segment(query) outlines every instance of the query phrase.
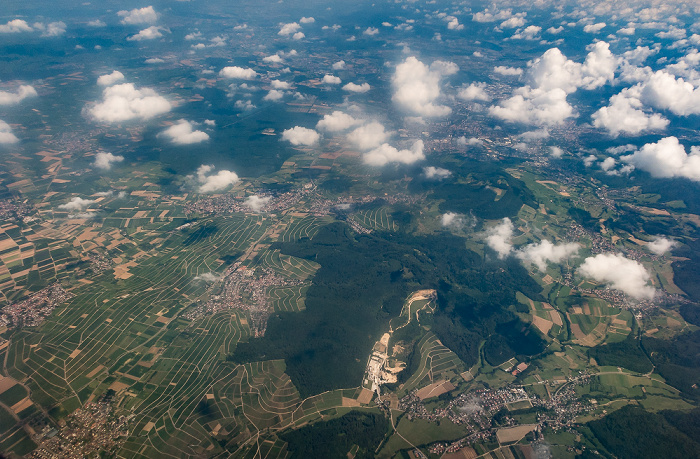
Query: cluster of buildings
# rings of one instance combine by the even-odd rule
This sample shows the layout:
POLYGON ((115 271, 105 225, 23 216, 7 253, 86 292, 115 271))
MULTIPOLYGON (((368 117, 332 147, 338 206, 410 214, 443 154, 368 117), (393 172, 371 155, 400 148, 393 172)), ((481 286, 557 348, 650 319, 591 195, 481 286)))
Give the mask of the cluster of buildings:
POLYGON ((224 275, 220 293, 212 296, 206 302, 200 303, 186 314, 185 318, 192 320, 221 311, 231 309, 238 309, 248 311, 250 318, 249 326, 253 336, 257 337, 265 335, 268 319, 271 313, 269 302, 269 290, 274 287, 298 286, 304 284, 302 280, 282 277, 271 269, 267 268, 260 268, 256 270, 248 269, 239 262, 235 262, 224 275))
POLYGON ((7 327, 38 326, 48 317, 55 308, 74 296, 74 295, 64 290, 60 284, 56 283, 33 294, 25 300, 8 305, 0 310, 0 327, 7 327))
POLYGON ((14 200, 4 199, 0 199, 0 220, 18 219, 22 219, 28 216, 33 212, 33 208, 28 204, 15 202, 14 200))
POLYGON ((41 445, 27 457, 31 459, 51 459, 59 457, 69 459, 80 459, 88 457, 109 457, 120 449, 129 434, 128 425, 133 415, 127 416, 115 416, 112 411, 111 404, 105 400, 89 403, 78 409, 67 418, 65 426, 58 430, 47 425, 42 431, 34 435, 34 440, 41 445))

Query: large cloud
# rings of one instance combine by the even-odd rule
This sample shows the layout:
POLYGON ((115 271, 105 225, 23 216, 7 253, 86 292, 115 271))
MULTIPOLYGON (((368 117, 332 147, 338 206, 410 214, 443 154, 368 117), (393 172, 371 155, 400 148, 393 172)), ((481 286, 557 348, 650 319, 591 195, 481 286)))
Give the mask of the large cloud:
POLYGON ((248 68, 244 68, 236 66, 229 66, 223 68, 219 73, 220 76, 226 78, 237 79, 252 80, 257 76, 257 72, 252 69, 248 68))
POLYGON ((112 122, 118 122, 136 119, 146 120, 170 111, 171 105, 167 100, 152 89, 148 88, 137 89, 132 83, 124 83, 105 88, 102 100, 87 111, 97 121, 112 122))
POLYGON ((98 152, 95 156, 94 165, 96 168, 104 170, 110 170, 113 164, 124 161, 124 156, 119 155, 115 155, 109 152, 98 152))
POLYGON ((651 113, 644 111, 642 102, 636 97, 630 94, 628 90, 623 90, 622 92, 611 97, 609 106, 603 107, 593 114, 592 117, 594 126, 605 129, 613 136, 617 136, 621 134, 638 134, 650 130, 663 130, 669 125, 670 121, 659 114, 651 113))
POLYGON ((0 120, 0 144, 11 144, 19 142, 19 140, 13 133, 11 128, 9 124, 2 120, 0 120))
POLYGON ((294 127, 283 131, 282 135, 282 139, 288 141, 295 146, 304 145, 308 146, 316 144, 319 140, 320 136, 315 130, 299 126, 294 127))
POLYGON ((147 6, 149 7, 136 8, 129 11, 123 10, 116 13, 122 18, 121 22, 124 24, 134 25, 143 24, 151 24, 156 22, 158 18, 158 15, 152 6, 147 6))
POLYGON ((186 145, 200 143, 209 139, 209 135, 202 131, 193 129, 192 123, 184 119, 180 119, 177 123, 169 127, 159 134, 160 135, 169 139, 173 143, 179 145, 186 145))
POLYGON ((529 264, 533 264, 541 271, 545 270, 548 262, 559 263, 577 254, 581 246, 576 243, 570 243, 554 244, 547 240, 543 240, 538 243, 533 243, 521 248, 516 252, 516 256, 524 262, 529 264))
POLYGON ((97 80, 97 84, 101 86, 110 86, 119 81, 124 80, 124 75, 116 70, 111 73, 99 76, 97 80))
POLYGON ((21 85, 16 92, 0 91, 0 106, 5 105, 13 105, 18 103, 27 98, 37 96, 37 93, 33 86, 27 85, 21 85))
POLYGON ((487 232, 486 241, 487 245, 492 249, 497 252, 499 258, 504 259, 510 254, 513 249, 512 240, 514 230, 514 226, 509 218, 504 218, 500 224, 492 228, 487 232))
POLYGON ((630 164, 639 169, 649 172, 653 177, 662 178, 682 177, 695 181, 700 181, 700 147, 695 146, 691 147, 690 154, 687 153, 685 147, 681 145, 676 137, 671 136, 660 140, 656 143, 650 143, 643 146, 642 148, 631 155, 621 157, 621 160, 630 164))
POLYGON ((371 122, 354 130, 348 134, 347 139, 356 145, 359 149, 368 150, 379 146, 385 142, 389 137, 389 133, 386 132, 384 127, 381 123, 375 122, 371 122))
POLYGON ((316 128, 323 131, 334 132, 343 131, 360 123, 361 121, 354 118, 352 116, 340 111, 334 111, 333 113, 324 115, 324 117, 317 123, 316 128))
POLYGON ((301 29, 301 27, 298 23, 294 22, 292 23, 283 24, 280 29, 278 33, 278 35, 283 36, 287 36, 295 34, 301 29))
POLYGON ((210 173, 214 170, 214 167, 210 165, 203 165, 198 168, 196 175, 196 179, 199 184, 198 191, 201 193, 208 193, 222 190, 233 184, 237 183, 240 180, 237 174, 231 171, 225 170, 221 170, 214 174, 210 173))
POLYGON ((642 264, 636 261, 628 259, 620 254, 599 254, 595 256, 586 258, 583 264, 578 268, 578 272, 582 275, 621 291, 636 299, 650 299, 654 297, 655 291, 653 287, 649 286, 650 276, 642 264))
POLYGON ((5 24, 0 25, 0 33, 14 33, 29 32, 33 31, 32 27, 25 21, 20 19, 15 19, 9 21, 5 24))
POLYGON ((382 166, 389 163, 397 163, 410 164, 425 159, 423 151, 424 145, 422 140, 417 140, 410 149, 399 150, 391 145, 385 143, 363 155, 363 159, 366 164, 377 166, 382 166))
POLYGON ((668 110, 677 115, 684 116, 696 114, 700 114, 700 88, 696 88, 690 83, 681 78, 677 78, 663 71, 657 71, 643 84, 638 85, 640 99, 645 103, 656 108, 668 110))
POLYGON ((528 69, 525 77, 529 84, 516 90, 513 96, 490 108, 490 114, 507 121, 541 125, 553 125, 558 124, 575 115, 573 108, 566 99, 568 94, 575 92, 578 88, 595 89, 613 80, 619 61, 610 51, 608 43, 600 41, 593 45, 583 64, 577 63, 566 58, 558 48, 549 49, 540 57, 528 63, 528 69))
POLYGON ((403 108, 414 114, 427 117, 444 116, 452 112, 450 108, 436 103, 441 94, 440 81, 443 76, 454 74, 458 71, 457 65, 450 62, 436 61, 429 68, 415 57, 411 56, 405 59, 401 64, 397 65, 393 79, 394 93, 393 100, 403 108))

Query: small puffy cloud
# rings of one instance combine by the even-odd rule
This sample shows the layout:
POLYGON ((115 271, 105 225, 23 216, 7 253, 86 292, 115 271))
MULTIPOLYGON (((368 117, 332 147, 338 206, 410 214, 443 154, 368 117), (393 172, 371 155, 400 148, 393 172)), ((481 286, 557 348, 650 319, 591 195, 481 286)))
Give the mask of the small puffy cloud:
POLYGON ((545 271, 548 263, 559 263, 576 255, 580 249, 580 245, 576 243, 570 243, 554 244, 546 239, 537 243, 529 244, 519 249, 516 253, 517 257, 527 264, 533 264, 541 271, 545 271))
POLYGON ((253 195, 246 198, 243 204, 254 212, 258 213, 270 202, 271 198, 270 196, 264 196, 264 197, 253 195))
POLYGON ((513 16, 512 10, 508 9, 497 11, 492 12, 487 9, 482 12, 477 12, 472 15, 472 20, 476 22, 485 23, 498 21, 507 19, 513 16))
POLYGON ((41 37, 56 37, 64 34, 67 27, 65 23, 61 21, 53 22, 46 25, 42 23, 36 23, 32 26, 37 30, 41 31, 41 37))
POLYGON ((280 64, 284 62, 282 57, 278 54, 274 54, 274 55, 267 56, 263 58, 263 62, 270 63, 275 63, 280 64))
POLYGON ((0 33, 13 33, 30 32, 34 30, 26 21, 19 19, 15 19, 9 21, 5 24, 0 25, 0 33))
POLYGON ((170 140, 173 144, 180 145, 188 145, 198 143, 200 143, 209 139, 209 135, 202 131, 193 129, 192 123, 184 119, 180 119, 177 123, 169 127, 158 135, 162 136, 170 140))
POLYGON ((349 92, 358 93, 364 93, 368 92, 371 88, 369 84, 367 83, 363 83, 359 85, 352 82, 350 82, 342 87, 342 89, 349 92))
POLYGON ((109 152, 98 152, 95 156, 93 164, 96 168, 104 170, 110 170, 115 163, 124 162, 124 156, 120 155, 115 155, 109 152))
POLYGON ((486 93, 485 88, 485 83, 473 83, 468 86, 461 88, 458 92, 457 96, 461 99, 468 101, 482 101, 487 102, 491 100, 491 97, 486 93))
POLYGON ((504 66, 497 66, 492 70, 496 73, 501 75, 512 76, 518 76, 523 74, 523 69, 504 66))
POLYGON ((128 41, 137 41, 150 40, 160 38, 163 36, 162 30, 165 30, 158 26, 151 26, 147 28, 140 31, 136 34, 127 38, 128 41))
POLYGON ((447 212, 441 216, 441 222, 442 226, 446 227, 455 226, 461 226, 463 222, 463 218, 462 215, 452 212, 447 212))
POLYGON ((532 131, 528 131, 518 135, 518 138, 522 139, 526 141, 534 141, 541 140, 549 138, 550 134, 547 128, 543 128, 541 129, 532 131))
POLYGON ((512 240, 514 230, 514 226, 509 218, 504 218, 500 224, 487 231, 486 244, 492 249, 497 252, 499 258, 504 259, 510 254, 513 249, 512 240))
POLYGON ((367 36, 373 36, 378 34, 379 33, 379 29, 372 27, 368 27, 364 32, 363 30, 363 34, 367 36))
POLYGON ((662 255, 670 250, 677 245, 676 241, 662 237, 657 237, 646 245, 646 248, 655 254, 662 255))
POLYGON ((283 36, 287 36, 292 35, 299 31, 301 27, 298 23, 294 22, 292 23, 283 24, 280 29, 278 33, 278 35, 283 36))
POLYGON ((19 103, 25 99, 31 97, 37 96, 37 93, 33 86, 27 85, 21 85, 16 92, 0 91, 0 106, 7 105, 14 105, 19 103))
POLYGON ((672 136, 660 140, 656 143, 650 143, 645 145, 639 150, 630 155, 620 157, 621 161, 628 163, 639 169, 649 172, 653 177, 662 178, 682 177, 695 181, 700 181, 700 147, 692 147, 689 155, 676 137, 672 136))
POLYGON ((432 179, 436 179, 440 180, 448 177, 452 175, 452 172, 446 169, 438 167, 433 166, 423 167, 423 172, 427 178, 432 179))
POLYGON ((587 33, 597 33, 607 25, 606 23, 602 22, 598 23, 585 25, 583 30, 587 33))
POLYGON ((9 124, 2 120, 0 120, 0 144, 11 144, 19 142, 19 140, 13 133, 11 128, 9 124))
POLYGON ((333 75, 327 74, 322 78, 322 83, 327 84, 341 84, 342 80, 338 77, 333 75))
POLYGON ((443 18, 447 23, 447 26, 448 30, 462 30, 464 29, 464 25, 460 24, 458 18, 457 18, 453 16, 447 16, 443 18))
POLYGON ((534 40, 538 38, 538 34, 540 33, 542 29, 540 26, 531 25, 518 31, 509 38, 514 39, 534 40))
POLYGON ((561 148, 556 146, 550 146, 550 156, 554 158, 560 158, 563 156, 564 152, 565 151, 561 148))
POLYGON ((87 111, 97 121, 112 122, 119 122, 134 119, 146 120, 167 112, 171 109, 171 103, 152 89, 148 88, 138 89, 130 82, 106 87, 103 91, 103 99, 87 111))
POLYGON ((379 146, 385 142, 389 137, 389 133, 386 132, 384 126, 378 122, 371 122, 354 130, 348 134, 347 139, 356 145, 359 149, 368 150, 379 146))
POLYGON ((134 25, 143 24, 151 24, 156 22, 159 16, 152 6, 145 7, 133 9, 129 11, 123 10, 116 13, 122 18, 121 23, 124 24, 134 25))
POLYGON ((90 27, 100 28, 105 27, 106 27, 107 24, 104 22, 98 19, 93 20, 89 21, 88 21, 87 25, 90 27))
POLYGON ((101 86, 110 86, 115 83, 119 81, 124 80, 124 75, 116 70, 111 73, 99 76, 97 80, 97 84, 101 86))
POLYGON ((399 150, 391 145, 385 143, 363 155, 363 159, 365 163, 374 166, 382 166, 391 163, 411 164, 426 158, 423 152, 424 145, 422 140, 417 140, 410 149, 399 150))
POLYGON ((547 32, 548 33, 553 34, 557 34, 561 33, 564 29, 564 27, 562 26, 560 26, 556 28, 555 27, 551 27, 546 30, 547 32))
POLYGON ((650 276, 642 264, 636 261, 628 259, 620 254, 598 254, 598 255, 586 258, 583 263, 577 270, 582 275, 621 291, 636 299, 650 299, 654 297, 655 291, 653 287, 649 286, 650 276))
POLYGON ((190 33, 185 36, 185 40, 190 41, 195 40, 202 37, 202 33, 198 31, 196 31, 191 33, 190 33))
POLYGON ((197 276, 193 279, 196 281, 202 281, 208 283, 212 283, 218 281, 222 277, 212 272, 208 272, 197 276))
POLYGON ((455 73, 458 68, 454 63, 440 61, 433 66, 428 67, 415 57, 410 56, 397 66, 392 81, 394 88, 393 100, 403 108, 417 115, 431 117, 448 115, 451 111, 450 107, 435 104, 441 94, 440 81, 443 76, 455 73))
POLYGON ((263 100, 268 101, 277 101, 283 98, 284 96, 284 92, 275 89, 271 89, 263 98, 263 100))
POLYGON ((501 23, 500 26, 502 28, 516 28, 524 26, 526 21, 524 17, 522 16, 513 16, 506 20, 501 23))
POLYGON ((622 92, 611 97, 609 106, 601 108, 592 115, 593 123, 595 127, 606 129, 613 136, 617 136, 621 134, 638 134, 650 130, 663 130, 669 125, 670 121, 659 114, 649 113, 643 110, 643 104, 638 98, 634 97, 627 91, 623 90, 622 92))
POLYGON ((317 123, 316 128, 323 131, 334 132, 343 131, 360 123, 361 121, 354 118, 352 116, 340 111, 334 111, 333 113, 324 115, 324 117, 317 123))
POLYGON ((305 36, 306 35, 302 32, 297 32, 293 34, 292 38, 295 40, 300 40, 304 38, 305 36))
POLYGON ((483 145, 484 142, 480 139, 473 137, 472 137, 468 139, 464 136, 462 136, 457 139, 457 143, 460 145, 465 146, 479 146, 483 145))
POLYGON ((222 69, 219 73, 220 76, 224 78, 236 79, 251 80, 257 77, 257 72, 250 68, 244 68, 236 66, 227 66, 222 69))
POLYGON ((196 180, 199 184, 198 191, 201 193, 208 193, 222 190, 236 183, 240 180, 237 174, 231 171, 225 170, 221 170, 214 174, 212 172, 215 168, 210 165, 201 165, 196 172, 196 180))
POLYGON ((242 110, 251 110, 256 108, 256 107, 252 102, 251 100, 239 100, 235 102, 235 107, 242 110))
POLYGON ((657 37, 664 39, 672 39, 677 40, 682 39, 686 37, 686 30, 682 28, 678 28, 674 26, 670 26, 668 30, 661 31, 654 35, 657 37))
POLYGON ((634 27, 622 27, 624 28, 620 28, 617 33, 621 35, 628 35, 626 36, 634 35, 636 31, 636 28, 634 27))
POLYGON ((341 70, 345 69, 346 65, 345 61, 341 60, 336 62, 332 65, 332 69, 335 70, 341 70))
POLYGON ((282 139, 288 141, 295 146, 303 145, 308 146, 316 144, 319 141, 320 137, 319 133, 314 130, 299 126, 294 127, 283 131, 282 135, 282 139))
POLYGON ((275 89, 282 90, 286 90, 291 88, 291 86, 289 82, 285 82, 280 80, 271 80, 270 85, 275 89))
POLYGON ((315 18, 313 17, 302 17, 299 21, 300 23, 305 24, 313 23, 315 22, 315 18))
POLYGON ((95 200, 84 199, 79 197, 73 197, 69 202, 58 206, 59 209, 64 210, 71 212, 80 212, 84 210, 92 204, 93 204, 97 201, 95 200))

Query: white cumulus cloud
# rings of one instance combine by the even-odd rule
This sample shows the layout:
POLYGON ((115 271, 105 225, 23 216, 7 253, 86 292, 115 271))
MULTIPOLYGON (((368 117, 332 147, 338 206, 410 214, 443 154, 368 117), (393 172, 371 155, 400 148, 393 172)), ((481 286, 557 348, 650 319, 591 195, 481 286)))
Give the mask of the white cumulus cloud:
POLYGON ((5 105, 12 105, 17 104, 26 98, 38 96, 34 87, 29 85, 21 85, 16 92, 0 91, 0 106, 5 105))
POLYGON ((317 129, 332 132, 343 131, 360 123, 361 121, 356 119, 350 115, 340 111, 334 111, 333 113, 324 115, 323 119, 318 122, 316 126, 317 129))
POLYGON ((103 99, 87 111, 97 121, 112 122, 119 122, 134 119, 146 120, 167 112, 171 109, 171 103, 152 89, 148 88, 137 89, 132 83, 124 83, 104 88, 103 93, 103 99))
POLYGON ((151 26, 147 28, 140 31, 136 34, 127 38, 128 41, 137 41, 150 40, 160 38, 163 36, 162 30, 166 30, 161 27, 157 26, 151 26))
POLYGON ((380 122, 371 122, 354 130, 348 134, 347 139, 356 145, 359 149, 368 150, 379 146, 385 142, 389 137, 389 133, 385 132, 385 128, 380 122))
POLYGON ((248 68, 244 68, 236 66, 227 66, 222 69, 219 73, 220 76, 226 78, 235 79, 252 80, 257 76, 257 72, 252 69, 248 68))
POLYGON ((283 36, 287 36, 292 35, 299 31, 301 27, 298 23, 294 22, 292 23, 283 24, 280 29, 278 33, 278 35, 283 36))
POLYGON ((624 89, 621 93, 614 95, 610 98, 610 105, 601 108, 592 115, 593 123, 594 126, 605 129, 613 136, 617 136, 621 134, 638 134, 650 130, 663 130, 669 125, 670 121, 661 115, 645 111, 642 102, 624 89))
POLYGON ((443 76, 455 74, 459 68, 452 62, 437 61, 429 67, 412 55, 397 65, 392 81, 394 88, 393 100, 404 109, 417 115, 431 117, 448 115, 452 111, 449 107, 437 104, 437 100, 441 95, 440 81, 443 76))
POLYGON ((295 146, 303 145, 308 146, 316 144, 319 141, 320 137, 319 133, 312 129, 299 126, 292 127, 294 128, 284 130, 282 134, 282 139, 288 141, 295 146))
POLYGON ((32 27, 25 21, 20 19, 15 19, 9 21, 5 24, 0 25, 0 33, 14 33, 29 32, 33 31, 32 27))
POLYGON ((173 144, 180 145, 186 145, 204 142, 209 139, 209 135, 202 131, 193 129, 193 124, 185 119, 180 119, 177 123, 169 127, 159 134, 160 135, 170 140, 173 144))
POLYGON ((66 210, 70 212, 81 212, 92 204, 96 202, 96 200, 85 199, 78 197, 73 197, 69 202, 58 206, 59 209, 66 210))
POLYGON ((462 99, 468 101, 474 100, 487 102, 491 100, 491 98, 485 90, 485 83, 472 83, 468 86, 464 87, 459 90, 457 96, 462 99))
POLYGON ((253 195, 246 198, 243 204, 254 212, 258 213, 270 202, 271 198, 270 196, 263 196, 253 195))
POLYGON ((426 158, 423 152, 424 145, 422 140, 417 140, 410 149, 399 150, 391 145, 385 143, 363 155, 363 159, 366 164, 377 166, 382 166, 391 163, 411 164, 426 158))
POLYGON ((661 255, 669 251, 678 244, 677 242, 671 239, 666 238, 662 237, 656 237, 653 241, 649 242, 646 246, 650 251, 658 255, 661 255))
POLYGON ((662 139, 655 143, 645 144, 642 148, 630 155, 620 157, 621 161, 628 163, 639 169, 649 172, 653 177, 662 178, 682 177, 695 181, 700 181, 700 147, 692 146, 688 155, 684 146, 673 135, 662 139))
POLYGON ((97 84, 101 86, 110 86, 115 83, 119 81, 124 80, 125 76, 119 71, 116 70, 111 73, 99 76, 97 80, 97 84))
POLYGON ((349 92, 360 93, 364 93, 368 92, 371 88, 369 84, 367 83, 358 84, 351 82, 342 87, 342 89, 349 92))
POLYGON ((554 244, 546 239, 536 243, 529 244, 517 250, 516 256, 527 264, 533 264, 541 271, 545 271, 548 263, 559 263, 576 255, 580 249, 580 245, 576 243, 570 243, 554 244))
POLYGON ((341 84, 342 80, 338 77, 330 74, 325 74, 322 80, 322 83, 327 84, 341 84))
POLYGON ((134 25, 141 24, 151 24, 156 22, 159 16, 152 6, 147 6, 149 7, 136 8, 129 11, 123 10, 116 13, 122 18, 121 22, 124 24, 134 25))
POLYGON ((495 251, 500 259, 504 259, 510 254, 513 249, 512 240, 514 230, 514 226, 509 218, 504 218, 500 224, 492 228, 488 231, 485 239, 488 246, 495 251))
POLYGON ((432 179, 436 179, 440 180, 441 179, 446 178, 452 175, 452 172, 447 169, 433 166, 423 167, 423 172, 427 178, 432 179))
POLYGON ((104 170, 110 170, 112 166, 116 163, 123 162, 125 157, 121 155, 115 155, 109 152, 98 152, 95 156, 93 164, 96 168, 104 170))
POLYGON ((196 176, 196 181, 200 184, 197 190, 201 193, 208 193, 222 190, 236 183, 240 180, 236 173, 228 170, 221 170, 214 174, 213 173, 214 167, 210 165, 202 165, 197 169, 196 176))
POLYGON ((578 272, 582 275, 621 291, 636 299, 650 299, 654 297, 655 291, 653 287, 649 286, 650 276, 642 264, 636 261, 628 259, 620 254, 611 254, 599 254, 585 259, 582 265, 578 268, 578 272))
POLYGON ((19 140, 13 133, 10 125, 4 121, 0 119, 0 144, 11 144, 19 142, 19 140))

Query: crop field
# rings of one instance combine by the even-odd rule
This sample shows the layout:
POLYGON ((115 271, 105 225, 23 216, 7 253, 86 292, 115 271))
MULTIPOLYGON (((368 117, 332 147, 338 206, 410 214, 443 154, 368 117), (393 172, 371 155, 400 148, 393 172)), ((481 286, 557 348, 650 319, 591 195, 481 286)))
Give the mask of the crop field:
POLYGON ((293 286, 291 287, 273 287, 268 292, 272 307, 278 312, 297 312, 305 309, 305 304, 304 300, 306 291, 309 286, 293 286))
POLYGON ((311 239, 318 231, 321 227, 333 220, 327 217, 302 216, 297 217, 293 216, 282 233, 279 238, 279 242, 292 242, 297 241, 302 238, 307 238, 311 239))
POLYGON ((287 255, 281 254, 280 251, 276 250, 266 250, 260 257, 260 266, 269 268, 281 275, 287 277, 300 280, 305 280, 313 276, 320 267, 319 263, 287 255))
POLYGON ((429 332, 416 344, 416 351, 419 352, 421 357, 418 369, 406 382, 401 390, 400 397, 414 389, 418 389, 441 379, 449 380, 458 375, 465 370, 464 365, 461 361, 452 351, 445 347, 433 333, 429 332))
POLYGON ((378 208, 369 210, 364 210, 353 214, 352 218, 364 227, 378 231, 395 231, 398 229, 398 225, 393 220, 390 214, 391 208, 384 206, 378 208))

